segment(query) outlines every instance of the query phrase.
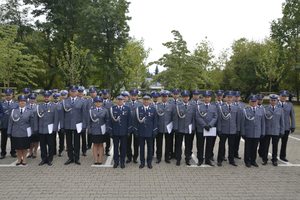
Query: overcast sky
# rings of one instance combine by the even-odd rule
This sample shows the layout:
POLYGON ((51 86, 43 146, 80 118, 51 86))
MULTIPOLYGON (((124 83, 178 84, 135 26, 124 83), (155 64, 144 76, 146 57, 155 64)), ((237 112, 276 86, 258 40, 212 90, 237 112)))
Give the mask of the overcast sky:
MULTIPOLYGON (((251 40, 261 40, 270 35, 270 23, 271 21, 282 17, 282 4, 285 0, 253 0, 249 1, 241 0, 216 0, 212 1, 203 0, 130 0, 129 15, 133 19, 129 21, 130 31, 130 36, 134 36, 138 39, 144 38, 145 42, 145 47, 152 49, 146 63, 157 60, 162 57, 164 53, 168 53, 168 50, 161 44, 169 41, 173 41, 173 37, 172 30, 178 30, 181 34, 186 42, 190 51, 192 51, 198 42, 206 38, 213 43, 214 53, 217 56, 222 49, 229 48, 234 41, 244 37, 251 40)), ((155 66, 150 66, 150 72, 154 72, 155 66)), ((162 66, 159 71, 163 70, 162 66)))

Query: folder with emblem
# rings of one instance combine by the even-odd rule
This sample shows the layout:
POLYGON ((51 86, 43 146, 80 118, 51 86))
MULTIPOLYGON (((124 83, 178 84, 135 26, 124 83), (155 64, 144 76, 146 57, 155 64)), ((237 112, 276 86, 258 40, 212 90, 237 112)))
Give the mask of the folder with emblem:
POLYGON ((77 133, 81 133, 82 129, 82 123, 77 123, 79 124, 76 124, 77 133))
POLYGON ((49 124, 48 126, 48 130, 49 134, 52 134, 53 130, 53 124, 49 124))
POLYGON ((31 127, 28 127, 27 130, 27 134, 29 138, 32 134, 32 132, 31 127))
POLYGON ((103 136, 106 132, 106 125, 105 124, 101 126, 101 131, 103 136))
POLYGON ((206 131, 204 128, 203 130, 203 134, 204 138, 206 136, 216 136, 216 127, 212 127, 212 129, 211 127, 209 131, 206 131))
POLYGON ((166 127, 169 134, 170 134, 173 128, 173 122, 170 122, 166 127))

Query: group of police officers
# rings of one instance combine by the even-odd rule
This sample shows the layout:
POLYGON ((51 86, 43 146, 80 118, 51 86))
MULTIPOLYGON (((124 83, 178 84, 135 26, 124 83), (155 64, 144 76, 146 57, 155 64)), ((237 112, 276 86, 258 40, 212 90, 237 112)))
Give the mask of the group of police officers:
POLYGON ((241 102, 241 91, 215 91, 217 101, 210 102, 213 94, 209 91, 194 90, 190 101, 190 92, 186 90, 181 92, 178 88, 172 90, 172 99, 168 100, 169 93, 166 91, 147 93, 142 96, 142 101, 138 101, 138 90, 133 90, 116 95, 116 105, 110 100, 109 90, 103 89, 100 97, 96 88, 89 88, 91 99, 83 96, 84 87, 73 85, 69 87, 69 92, 63 89, 60 93, 43 92, 43 103, 37 104, 35 94, 28 88, 23 89, 24 95, 18 96, 18 102, 12 100, 14 92, 10 89, 5 90, 5 99, 0 106, 1 130, 1 154, 0 159, 4 159, 6 155, 7 138, 11 137, 11 156, 18 157, 17 165, 26 164, 27 143, 31 143, 28 157, 36 158, 38 142, 40 143, 42 161, 38 165, 52 165, 53 157, 56 153, 56 134, 59 138, 58 156, 61 157, 64 149, 64 142, 65 136, 68 159, 64 165, 74 162, 80 166, 80 137, 82 154, 86 157, 86 151, 93 146, 94 164, 101 165, 104 152, 103 143, 106 143, 105 154, 110 157, 111 138, 113 140, 114 152, 114 168, 120 167, 125 169, 125 163, 133 162, 138 163, 137 158, 140 157, 140 169, 147 164, 147 168, 152 169, 152 160, 156 147, 156 164, 160 163, 163 157, 163 145, 165 150, 164 159, 167 164, 172 158, 176 158, 176 165, 180 166, 183 144, 186 165, 191 165, 190 161, 192 154, 194 135, 196 135, 198 166, 205 164, 213 166, 214 156, 213 152, 217 135, 219 139, 219 145, 217 159, 217 165, 222 167, 222 162, 228 160, 230 165, 237 166, 234 158, 241 159, 238 153, 241 137, 245 140, 244 161, 247 167, 258 166, 256 161, 258 144, 259 148, 258 153, 262 160, 263 165, 267 164, 270 141, 272 138, 272 164, 277 167, 277 161, 278 143, 281 138, 280 160, 287 162, 286 150, 289 134, 295 132, 295 120, 293 104, 286 101, 289 92, 285 90, 280 91, 279 95, 273 94, 269 95, 270 105, 263 106, 264 94, 252 95, 248 98, 250 106, 246 107, 245 103, 241 102), (226 159, 226 143, 228 139, 228 154, 226 159), (145 160, 145 143, 147 143, 147 157, 145 160), (203 101, 200 101, 200 93, 203 97, 203 101), (21 106, 25 100, 27 106, 21 106), (29 112, 28 118, 23 114, 29 112), (23 141, 26 145, 19 143, 23 141), (182 100, 179 99, 180 93, 182 100), (157 101, 161 98, 161 102, 157 101))

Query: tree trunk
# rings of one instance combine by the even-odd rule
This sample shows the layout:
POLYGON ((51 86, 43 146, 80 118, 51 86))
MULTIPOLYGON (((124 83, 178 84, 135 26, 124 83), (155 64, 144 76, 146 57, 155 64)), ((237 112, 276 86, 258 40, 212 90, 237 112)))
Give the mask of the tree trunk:
POLYGON ((297 87, 297 105, 299 105, 299 89, 297 87))
POLYGON ((108 89, 110 92, 110 94, 112 94, 111 87, 111 77, 109 73, 107 73, 107 85, 108 89))

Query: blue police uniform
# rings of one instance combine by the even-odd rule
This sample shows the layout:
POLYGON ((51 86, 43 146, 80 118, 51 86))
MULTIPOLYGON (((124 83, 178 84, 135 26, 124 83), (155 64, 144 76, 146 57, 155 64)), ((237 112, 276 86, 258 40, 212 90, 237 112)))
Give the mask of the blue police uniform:
MULTIPOLYGON (((81 146, 81 148, 83 156, 84 156, 88 155, 86 154, 87 148, 86 136, 87 132, 81 132, 80 134, 82 143, 81 146)), ((78 86, 78 92, 84 92, 85 88, 82 86, 78 86)), ((84 103, 86 107, 87 102, 87 98, 85 97, 81 97, 80 99, 84 100, 84 103)), ((89 111, 87 108, 87 112, 89 111)))
MULTIPOLYGON (((263 157, 264 147, 265 149, 264 144, 266 142, 263 142, 263 139, 260 139, 259 144, 258 153, 260 157, 263 157)), ((264 99, 264 95, 262 94, 256 94, 256 96, 258 100, 262 100, 264 99)), ((266 106, 262 104, 258 105, 260 104, 257 104, 257 108, 259 108, 264 109, 265 107, 266 106)))
MULTIPOLYGON (((64 149, 64 132, 61 131, 61 129, 60 124, 62 119, 63 113, 63 108, 62 101, 58 101, 57 103, 53 102, 53 103, 56 107, 58 112, 58 131, 57 131, 59 139, 59 145, 58 156, 61 157, 64 149)), ((54 138, 54 142, 55 148, 54 155, 55 155, 57 151, 57 147, 56 136, 54 138)), ((60 94, 58 93, 54 93, 53 96, 53 98, 60 98, 60 94)), ((62 91, 61 92, 62 94, 62 91)))
MULTIPOLYGON (((89 108, 94 108, 95 106, 93 98, 90 98, 86 100, 86 106, 87 106, 86 110, 88 111, 91 109, 89 108)), ((91 136, 91 134, 88 134, 87 139, 88 137, 87 145, 87 149, 90 149, 92 145, 91 136)), ((95 92, 98 93, 97 89, 93 87, 92 86, 89 90, 90 94, 91 92, 95 92)))

